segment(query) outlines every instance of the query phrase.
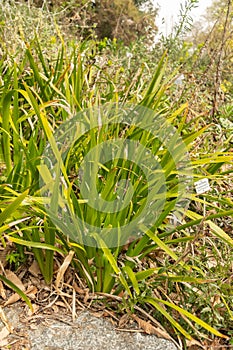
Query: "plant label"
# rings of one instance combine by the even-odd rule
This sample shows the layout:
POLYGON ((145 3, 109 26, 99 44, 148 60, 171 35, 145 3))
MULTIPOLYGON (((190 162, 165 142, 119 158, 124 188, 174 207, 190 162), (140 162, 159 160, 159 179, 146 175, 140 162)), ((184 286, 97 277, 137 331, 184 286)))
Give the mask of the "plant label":
POLYGON ((205 179, 202 179, 194 183, 197 194, 201 194, 206 192, 210 190, 211 189, 209 184, 209 180, 207 178, 203 178, 205 179))

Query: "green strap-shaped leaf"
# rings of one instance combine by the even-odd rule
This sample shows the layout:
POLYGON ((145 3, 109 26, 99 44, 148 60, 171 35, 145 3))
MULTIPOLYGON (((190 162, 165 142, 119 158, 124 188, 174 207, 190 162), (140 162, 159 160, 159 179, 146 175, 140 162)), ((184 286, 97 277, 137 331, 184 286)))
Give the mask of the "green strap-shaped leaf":
POLYGON ((150 230, 149 230, 145 227, 147 226, 141 225, 141 227, 144 231, 146 235, 152 239, 161 249, 167 253, 170 257, 176 261, 178 260, 178 258, 176 254, 162 241, 161 241, 159 237, 150 230))
POLYGON ((19 288, 13 283, 8 279, 2 275, 0 273, 0 280, 1 280, 6 284, 13 290, 24 300, 25 300, 26 303, 33 312, 33 308, 31 303, 29 299, 26 295, 27 294, 23 293, 21 289, 19 288))
POLYGON ((214 233, 216 235, 223 240, 228 244, 232 246, 233 248, 233 240, 228 234, 223 231, 220 227, 210 220, 207 220, 207 224, 209 225, 211 229, 214 233))
POLYGON ((125 289, 131 298, 132 296, 132 295, 127 282, 124 277, 120 268, 118 267, 117 262, 115 258, 108 247, 106 245, 104 241, 97 235, 95 235, 95 238, 98 242, 105 255, 107 259, 111 265, 114 271, 117 275, 118 276, 120 281, 125 288, 125 289))
POLYGON ((7 219, 8 218, 15 212, 27 195, 29 190, 27 190, 20 195, 6 208, 0 214, 0 225, 2 225, 7 219))
POLYGON ((191 340, 192 338, 178 322, 158 303, 162 302, 163 304, 163 300, 161 299, 149 298, 145 298, 144 301, 154 306, 160 313, 164 315, 167 319, 176 329, 180 331, 180 333, 184 335, 187 339, 191 340))
POLYGON ((133 271, 130 266, 124 266, 122 269, 126 272, 128 276, 132 283, 132 285, 137 295, 141 294, 140 293, 139 287, 138 284, 135 273, 133 271))
POLYGON ((12 97, 14 93, 14 91, 9 91, 5 96, 2 103, 2 128, 3 132, 2 136, 3 148, 3 153, 5 164, 6 164, 7 174, 9 174, 12 169, 11 152, 10 142, 11 138, 10 129, 10 108, 12 97))
MULTIPOLYGON (((172 308, 182 314, 186 316, 193 321, 199 325, 204 328, 208 331, 217 336, 223 338, 227 339, 229 338, 216 330, 205 322, 200 319, 186 310, 185 310, 178 306, 173 303, 161 299, 153 298, 147 298, 143 300, 153 305, 158 309, 158 303, 161 303, 172 308)), ((163 311, 164 309, 160 306, 163 311)))
POLYGON ((20 245, 23 245, 28 247, 37 248, 48 250, 52 250, 57 252, 63 255, 64 253, 64 251, 63 250, 59 248, 48 244, 37 242, 28 241, 24 240, 9 236, 7 236, 9 240, 20 245))

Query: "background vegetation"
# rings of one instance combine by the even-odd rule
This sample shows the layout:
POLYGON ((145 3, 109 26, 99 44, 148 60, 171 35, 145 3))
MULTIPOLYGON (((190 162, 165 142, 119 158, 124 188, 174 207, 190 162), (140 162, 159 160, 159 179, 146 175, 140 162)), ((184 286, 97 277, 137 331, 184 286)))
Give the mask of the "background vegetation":
MULTIPOLYGON (((233 242, 232 228, 233 220, 233 144, 232 66, 233 60, 232 23, 233 9, 231 0, 215 1, 207 13, 208 26, 193 25, 189 12, 198 1, 190 0, 180 12, 180 19, 169 37, 162 37, 154 43, 154 36, 157 29, 153 19, 157 11, 146 1, 42 1, 3 2, 0 12, 0 123, 1 136, 0 163, 0 220, 1 248, 4 253, 1 259, 1 280, 9 287, 17 291, 31 307, 30 294, 26 292, 30 284, 28 268, 36 260, 45 282, 51 284, 68 308, 72 309, 72 292, 85 303, 91 293, 101 293, 101 302, 118 316, 128 312, 146 332, 171 337, 183 348, 193 345, 232 345, 232 310, 233 242), (104 242, 99 240, 97 248, 79 244, 67 236, 66 226, 45 211, 43 194, 40 190, 39 176, 45 179, 48 174, 40 166, 46 143, 62 123, 86 108, 104 105, 108 102, 139 105, 168 120, 179 132, 189 151, 194 181, 204 178, 209 178, 211 190, 203 195, 197 195, 193 187, 187 195, 190 205, 187 211, 182 211, 174 217, 173 212, 177 187, 175 175, 180 174, 169 158, 168 148, 161 149, 154 139, 138 130, 127 129, 126 137, 143 143, 158 158, 165 173, 169 200, 152 230, 146 232, 142 238, 113 249, 107 248, 104 242), (6 272, 10 269, 21 278, 24 288, 18 289, 6 272), (141 10, 147 3, 148 12, 141 10)), ((139 168, 135 166, 132 179, 129 164, 118 161, 102 169, 99 190, 107 200, 112 200, 113 193, 105 188, 113 188, 121 178, 134 180, 135 198, 132 204, 134 212, 140 209, 147 194, 145 180, 139 168), (113 165, 117 171, 113 177, 113 165)), ((98 129, 77 144, 66 166, 65 173, 69 192, 65 194, 83 220, 99 220, 86 204, 79 201, 79 184, 74 175, 80 163, 71 159, 82 159, 95 144, 98 129)), ((117 217, 107 216, 101 219, 101 226, 130 221, 132 212, 128 210, 117 217)), ((122 133, 122 129, 103 129, 102 137, 113 137, 122 133)), ((41 278, 38 282, 45 289, 41 278)))

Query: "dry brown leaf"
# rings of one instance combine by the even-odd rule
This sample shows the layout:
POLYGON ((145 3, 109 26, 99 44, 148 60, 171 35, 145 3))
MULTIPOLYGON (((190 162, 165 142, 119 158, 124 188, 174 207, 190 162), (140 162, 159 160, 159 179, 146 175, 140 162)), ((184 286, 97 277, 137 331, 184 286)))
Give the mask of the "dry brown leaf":
POLYGON ((152 325, 148 322, 141 319, 137 316, 136 315, 132 315, 133 319, 138 322, 139 327, 143 329, 146 332, 144 333, 156 335, 157 337, 162 338, 169 340, 171 340, 171 338, 169 334, 163 330, 159 328, 152 325))
POLYGON ((29 268, 30 269, 28 269, 31 274, 35 277, 39 277, 37 276, 41 274, 41 272, 39 266, 36 260, 34 260, 32 264, 29 268))
POLYGON ((90 297, 89 290, 90 289, 85 289, 85 295, 83 301, 84 304, 86 304, 90 297))
POLYGON ((5 328, 4 326, 0 332, 0 339, 2 340, 6 338, 7 338, 7 337, 10 333, 7 327, 5 325, 5 328))
POLYGON ((55 284, 56 288, 58 288, 63 277, 73 258, 74 252, 75 251, 70 251, 68 255, 66 257, 62 265, 61 265, 57 274, 57 276, 55 284))
POLYGON ((64 308, 67 308, 67 306, 64 302, 60 301, 58 301, 57 300, 56 305, 64 308))
POLYGON ((35 299, 36 297, 36 293, 37 295, 38 290, 35 286, 31 285, 32 286, 29 286, 25 293, 26 293, 26 295, 31 299, 35 299))
POLYGON ((52 304, 52 309, 55 314, 59 312, 59 307, 58 306, 54 304, 53 306, 52 304))
POLYGON ((7 255, 14 249, 11 246, 7 245, 7 246, 3 248, 2 246, 0 249, 0 262, 2 266, 1 266, 4 270, 4 268, 7 264, 8 263, 7 260, 7 255))
POLYGON ((4 340, 0 340, 0 348, 4 348, 3 347, 8 345, 8 340, 6 339, 2 339, 4 340))
POLYGON ((122 291, 117 295, 122 298, 123 296, 124 298, 124 291, 122 291))
POLYGON ((28 313, 27 311, 28 316, 32 316, 34 314, 39 310, 40 306, 36 304, 32 304, 32 311, 29 307, 28 309, 28 313))
POLYGON ((86 294, 85 290, 79 287, 75 281, 74 281, 72 285, 73 285, 73 287, 78 294, 82 295, 86 294))
POLYGON ((104 313, 103 311, 98 311, 96 312, 91 312, 92 315, 97 318, 102 318, 104 313))
POLYGON ((6 297, 6 294, 5 289, 2 282, 0 280, 0 295, 5 301, 6 297))
POLYGON ((12 333, 14 328, 12 326, 8 321, 8 320, 1 306, 0 308, 0 318, 3 323, 6 327, 9 333, 12 333))
POLYGON ((118 328, 122 328, 128 323, 129 319, 129 315, 128 314, 124 314, 120 319, 119 322, 118 326, 120 327, 118 328))
POLYGON ((110 317, 118 320, 115 314, 115 312, 107 310, 104 310, 103 313, 103 317, 110 317))
POLYGON ((13 304, 19 300, 20 300, 20 298, 19 294, 15 293, 13 294, 12 294, 4 304, 4 306, 10 305, 13 304))
POLYGON ((206 349, 206 346, 203 345, 198 341, 194 339, 190 339, 192 340, 186 340, 187 346, 188 347, 190 347, 196 345, 202 348, 202 349, 206 349))
POLYGON ((15 273, 9 270, 5 270, 6 276, 7 279, 9 280, 18 287, 21 291, 25 292, 25 287, 22 282, 17 276, 15 273))
POLYGON ((218 306, 221 302, 221 299, 219 295, 213 295, 215 296, 211 297, 211 302, 214 308, 217 304, 218 306))

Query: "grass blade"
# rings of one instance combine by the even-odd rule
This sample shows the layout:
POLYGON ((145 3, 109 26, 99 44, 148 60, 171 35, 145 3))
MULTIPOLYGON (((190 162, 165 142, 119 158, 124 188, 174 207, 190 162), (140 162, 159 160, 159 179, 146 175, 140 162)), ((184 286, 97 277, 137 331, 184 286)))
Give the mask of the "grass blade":
POLYGON ((26 294, 22 292, 20 288, 19 288, 13 283, 5 277, 4 276, 0 274, 0 280, 1 280, 19 295, 26 303, 33 312, 33 308, 31 303, 29 299, 26 295, 26 294))

